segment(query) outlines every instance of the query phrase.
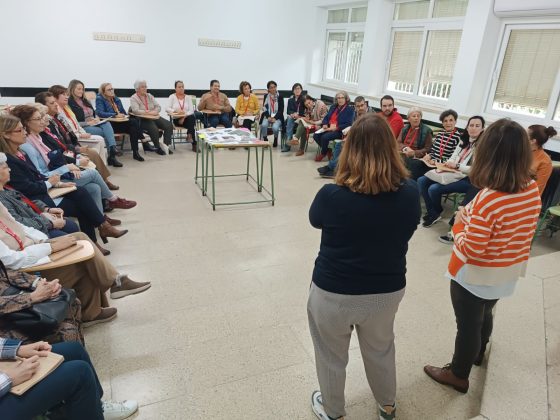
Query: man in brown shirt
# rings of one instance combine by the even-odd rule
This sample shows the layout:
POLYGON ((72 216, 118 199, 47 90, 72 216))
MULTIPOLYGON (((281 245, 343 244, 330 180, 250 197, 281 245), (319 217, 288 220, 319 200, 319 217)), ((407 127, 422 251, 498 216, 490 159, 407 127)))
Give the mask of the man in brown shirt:
POLYGON ((206 119, 205 126, 217 127, 220 124, 229 129, 232 125, 230 114, 232 110, 229 100, 225 94, 220 92, 220 83, 217 79, 210 82, 210 91, 206 93, 202 96, 197 109, 206 114, 206 119))

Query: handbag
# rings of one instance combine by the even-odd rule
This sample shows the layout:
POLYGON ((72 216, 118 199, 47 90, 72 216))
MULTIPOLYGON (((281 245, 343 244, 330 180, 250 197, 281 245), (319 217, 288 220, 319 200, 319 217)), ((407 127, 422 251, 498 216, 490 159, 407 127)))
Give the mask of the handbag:
MULTIPOLYGON (((34 304, 30 307, 19 311, 3 315, 2 319, 9 323, 10 327, 18 330, 32 337, 43 337, 55 331, 60 324, 67 316, 69 309, 76 299, 76 294, 74 290, 63 288, 58 296, 48 300, 34 304)), ((24 291, 14 286, 9 286, 2 294, 2 296, 10 296, 19 294, 24 291)))
POLYGON ((466 177, 466 175, 460 172, 441 171, 441 172, 436 169, 433 169, 425 173, 425 176, 431 180, 438 183, 442 185, 447 185, 458 181, 466 177))

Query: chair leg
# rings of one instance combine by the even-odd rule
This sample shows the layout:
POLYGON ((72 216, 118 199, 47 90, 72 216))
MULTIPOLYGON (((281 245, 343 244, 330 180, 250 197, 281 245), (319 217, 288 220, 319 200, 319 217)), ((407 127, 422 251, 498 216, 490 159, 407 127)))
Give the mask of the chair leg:
POLYGON ((534 236, 537 237, 540 233, 546 221, 549 214, 549 210, 547 209, 544 214, 540 219, 538 222, 535 232, 534 236))

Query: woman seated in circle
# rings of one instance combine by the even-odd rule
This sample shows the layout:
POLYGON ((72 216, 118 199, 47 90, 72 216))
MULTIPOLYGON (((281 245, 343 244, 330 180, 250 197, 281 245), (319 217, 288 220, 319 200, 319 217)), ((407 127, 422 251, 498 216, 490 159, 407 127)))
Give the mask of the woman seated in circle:
MULTIPOLYGON (((68 342, 51 345, 43 341, 27 344, 0 336, 0 360, 13 360, 20 359, 22 363, 14 363, 12 368, 0 371, 0 410, 3 420, 15 420, 36 418, 44 418, 43 414, 50 410, 63 410, 64 418, 71 420, 122 420, 128 418, 138 410, 138 403, 132 399, 120 402, 110 401, 102 401, 103 390, 88 354, 80 343, 68 342), (39 359, 48 355, 50 351, 63 356, 64 360, 60 366, 21 396, 10 394, 10 389, 28 380, 39 368, 39 359)), ((56 414, 56 418, 60 418, 61 412, 56 414)))
POLYGON ((339 419, 345 416, 345 378, 349 344, 354 328, 357 333, 367 378, 378 405, 378 418, 386 419, 395 418, 396 379, 394 319, 406 288, 406 258, 409 241, 417 227, 421 213, 418 190, 414 182, 408 179, 408 173, 399 155, 391 128, 380 115, 366 114, 355 121, 340 155, 334 184, 327 184, 318 191, 309 211, 309 219, 312 226, 322 231, 320 249, 315 263, 307 307, 309 328, 315 351, 316 370, 320 389, 312 394, 312 409, 319 419, 339 419))
POLYGON ((250 83, 246 81, 241 81, 239 88, 240 95, 237 98, 235 108, 237 119, 240 126, 242 126, 250 131, 260 110, 259 107, 258 99, 255 94, 252 93, 252 87, 250 83))
POLYGON ((543 194, 547 183, 552 173, 552 164, 550 156, 544 151, 543 146, 548 140, 548 139, 557 135, 556 130, 551 126, 548 128, 542 125, 530 125, 527 130, 533 153, 533 163, 531 168, 536 177, 536 181, 541 195, 543 194))
POLYGON ((458 116, 454 110, 450 109, 441 113, 439 119, 442 123, 444 130, 438 133, 433 140, 431 147, 428 152, 422 156, 420 153, 415 153, 415 158, 406 157, 405 161, 406 167, 410 170, 412 179, 416 180, 421 176, 434 167, 436 163, 444 163, 450 158, 460 141, 460 134, 456 127, 456 123, 458 116))
POLYGON ((102 118, 112 118, 123 119, 123 121, 109 121, 115 133, 129 134, 131 147, 133 151, 133 159, 141 162, 145 160, 138 152, 138 141, 142 136, 139 122, 135 119, 126 119, 127 115, 120 99, 116 96, 111 83, 102 83, 96 97, 96 113, 102 118))
POLYGON ((299 145, 299 149, 294 156, 301 156, 304 154, 310 132, 315 130, 321 123, 328 112, 328 108, 324 102, 318 99, 313 98, 311 95, 306 95, 304 99, 305 112, 305 116, 297 120, 298 124, 294 137, 288 143, 291 145, 299 145))
POLYGON ((349 107, 350 98, 347 92, 343 91, 338 91, 335 96, 335 104, 332 105, 322 122, 322 133, 314 133, 314 139, 321 148, 320 154, 316 155, 315 162, 321 162, 328 153, 330 141, 337 139, 342 139, 343 136, 342 131, 351 126, 354 119, 354 111, 352 107, 349 107))
POLYGON ((116 141, 114 135, 114 131, 111 124, 108 121, 102 122, 97 117, 92 105, 87 99, 84 94, 85 90, 83 82, 75 79, 70 81, 68 88, 68 96, 69 94, 68 104, 79 122, 86 132, 103 137, 108 151, 108 157, 107 162, 109 166, 122 167, 122 163, 117 160, 117 156, 116 141))
POLYGON ((408 122, 402 129, 397 138, 397 145, 405 160, 405 164, 409 167, 409 161, 415 158, 421 158, 429 151, 432 145, 432 131, 427 125, 422 123, 422 112, 420 108, 416 107, 411 107, 408 112, 407 117, 408 122))
POLYGON ((260 121, 260 135, 263 141, 268 141, 268 128, 271 127, 274 136, 273 147, 277 147, 279 134, 283 124, 284 118, 284 101, 282 96, 278 93, 276 81, 272 81, 267 82, 267 88, 268 92, 263 96, 263 106, 260 121))
POLYGON ((293 95, 288 99, 287 109, 286 130, 286 143, 282 149, 282 152, 289 152, 291 149, 290 144, 287 142, 292 139, 294 133, 295 125, 298 119, 304 117, 305 113, 304 98, 302 94, 304 89, 300 83, 295 83, 292 88, 293 95))
POLYGON ((471 184, 468 177, 470 170, 477 142, 484 129, 485 121, 482 116, 473 116, 468 121, 467 128, 461 137, 461 142, 456 148, 451 157, 444 164, 438 164, 438 171, 442 171, 452 170, 452 177, 457 180, 445 184, 434 180, 428 176, 432 173, 428 171, 425 175, 418 178, 418 187, 425 203, 427 212, 423 217, 423 227, 430 227, 441 219, 441 214, 443 210, 441 201, 444 194, 455 193, 467 193, 471 188, 471 184))
POLYGON ((173 123, 177 126, 183 127, 187 129, 187 135, 192 139, 192 150, 196 152, 196 147, 195 124, 196 120, 194 115, 195 111, 192 98, 191 96, 185 94, 184 82, 179 80, 175 82, 175 92, 169 96, 169 101, 168 108, 165 110, 170 114, 180 114, 180 117, 173 117, 173 123))

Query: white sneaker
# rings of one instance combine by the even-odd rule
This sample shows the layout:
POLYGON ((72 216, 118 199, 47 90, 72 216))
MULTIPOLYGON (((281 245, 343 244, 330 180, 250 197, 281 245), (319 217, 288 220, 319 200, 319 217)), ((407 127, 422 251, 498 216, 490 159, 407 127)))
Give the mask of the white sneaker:
MULTIPOLYGON (((322 401, 322 396, 320 391, 314 391, 312 395, 312 409, 317 418, 321 420, 334 420, 330 417, 329 417, 324 409, 322 401)), ((338 418, 341 419, 345 419, 342 417, 338 418)))
POLYGON ((121 402, 117 401, 102 401, 102 406, 104 418, 106 420, 122 420, 128 418, 138 410, 138 403, 133 400, 126 400, 121 402))

